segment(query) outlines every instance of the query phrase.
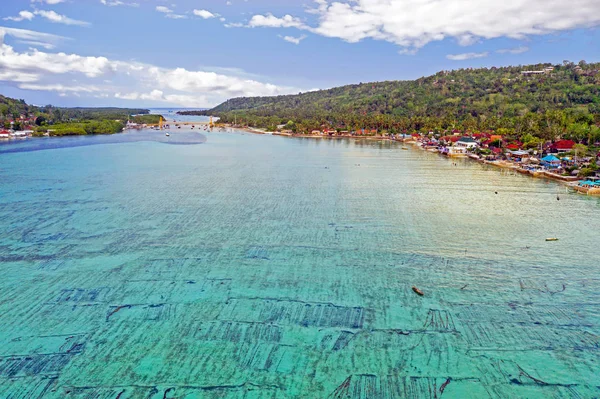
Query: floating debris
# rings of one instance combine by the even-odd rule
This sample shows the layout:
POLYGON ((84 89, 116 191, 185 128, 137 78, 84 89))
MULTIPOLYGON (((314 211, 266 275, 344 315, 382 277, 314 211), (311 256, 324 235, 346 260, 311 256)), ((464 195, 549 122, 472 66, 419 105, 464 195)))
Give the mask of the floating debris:
POLYGON ((546 238, 546 241, 557 241, 560 239, 556 238, 546 238))
POLYGON ((417 294, 420 296, 424 296, 423 290, 422 292, 419 288, 415 287, 417 286, 412 286, 412 290, 417 294))

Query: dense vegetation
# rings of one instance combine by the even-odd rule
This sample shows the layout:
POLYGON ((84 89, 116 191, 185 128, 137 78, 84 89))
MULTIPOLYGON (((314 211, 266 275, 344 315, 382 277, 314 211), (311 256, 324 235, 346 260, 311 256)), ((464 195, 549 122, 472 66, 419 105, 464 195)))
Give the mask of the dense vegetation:
POLYGON ((121 132, 128 120, 141 124, 154 124, 159 122, 160 115, 149 115, 149 109, 103 108, 67 108, 55 107, 50 105, 39 107, 29 105, 23 100, 16 100, 0 95, 0 127, 8 128, 12 127, 17 130, 21 130, 25 128, 33 128, 36 135, 41 135, 49 130, 51 135, 59 136, 66 135, 109 134, 121 132))
POLYGON ((108 119, 113 120, 123 120, 127 121, 131 115, 141 115, 148 114, 150 110, 144 109, 110 108, 64 108, 49 106, 39 107, 39 113, 44 114, 49 120, 60 121, 83 120, 104 120, 108 119))
POLYGON ((100 120, 96 121, 71 122, 54 124, 55 125, 41 127, 36 129, 36 135, 40 135, 49 130, 52 136, 76 135, 99 134, 112 134, 120 132, 123 130, 124 125, 121 121, 107 120, 100 120))
POLYGON ((331 128, 343 130, 375 129, 392 133, 399 132, 427 131, 442 132, 451 130, 468 131, 494 131, 519 138, 525 136, 552 141, 559 137, 585 142, 600 140, 600 63, 590 64, 582 61, 578 64, 566 61, 559 65, 543 64, 525 66, 444 71, 412 81, 393 81, 359 84, 293 95, 269 97, 234 98, 208 111, 192 111, 186 113, 218 116, 222 122, 243 124, 275 130, 276 125, 286 124, 286 128, 298 133, 307 133, 314 129, 331 128), (522 71, 539 71, 550 67, 554 69, 538 75, 523 75, 522 71))
POLYGON ((30 113, 36 107, 32 107, 26 104, 24 100, 18 100, 10 98, 0 95, 0 120, 12 118, 17 118, 21 115, 30 113))

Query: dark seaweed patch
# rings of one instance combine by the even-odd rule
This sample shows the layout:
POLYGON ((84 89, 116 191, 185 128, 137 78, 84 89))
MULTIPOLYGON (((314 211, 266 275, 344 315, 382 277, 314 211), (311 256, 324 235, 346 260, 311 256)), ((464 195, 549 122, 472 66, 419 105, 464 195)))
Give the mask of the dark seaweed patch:
POLYGON ((539 349, 550 350, 558 348, 585 349, 600 349, 600 338, 594 334, 574 328, 536 324, 518 324, 506 325, 494 323, 464 323, 464 336, 469 346, 479 348, 509 348, 522 350, 527 349, 539 349))
POLYGON ((194 336, 198 339, 208 341, 246 342, 247 343, 262 342, 280 342, 282 335, 282 331, 280 327, 274 325, 261 323, 217 322, 203 323, 194 336))
POLYGON ((60 293, 55 300, 55 302, 74 302, 79 303, 84 302, 96 302, 104 300, 104 299, 110 290, 110 288, 106 287, 98 287, 100 288, 86 289, 82 289, 78 288, 72 289, 63 289, 60 293))
POLYGON ((271 322, 283 324, 295 324, 307 327, 341 327, 358 329, 363 327, 364 317, 364 309, 359 307, 346 307, 329 304, 317 304, 300 302, 282 301, 266 301, 260 315, 260 319, 266 322, 271 322))
POLYGON ((281 300, 273 298, 231 298, 226 303, 225 307, 219 316, 219 320, 225 320, 255 322, 271 323, 279 325, 297 325, 305 327, 326 327, 359 329, 363 327, 365 312, 364 308, 339 306, 328 303, 319 303, 288 300, 281 300))
POLYGON ((47 393, 51 392, 57 381, 57 377, 51 377, 49 378, 44 377, 40 378, 24 378, 7 379, 0 384, 0 397, 14 399, 40 399, 45 398, 47 393))
POLYGON ((111 306, 108 312, 105 320, 108 321, 115 317, 122 317, 126 319, 139 320, 160 321, 169 320, 175 317, 177 305, 173 304, 144 304, 142 305, 131 305, 111 306))
POLYGON ((40 375, 49 376, 57 376, 61 371, 69 362, 74 354, 39 354, 39 355, 8 357, 0 359, 0 376, 9 378, 27 376, 36 376, 40 375))
POLYGON ((41 270, 51 271, 55 271, 62 267, 63 266, 65 262, 64 260, 54 259, 48 259, 43 261, 38 264, 38 269, 41 270))
POLYGON ((451 380, 452 379, 448 378, 443 379, 430 377, 412 377, 384 376, 380 377, 372 374, 357 374, 347 377, 328 397, 328 399, 401 399, 407 398, 430 399, 440 399, 451 380))
POLYGON ((456 329, 452 315, 446 310, 441 310, 429 309, 427 317, 423 327, 427 330, 438 331, 453 331, 456 329))
POLYGON ((261 246, 252 246, 247 250, 246 254, 246 258, 249 259, 258 259, 267 260, 269 259, 268 252, 266 248, 261 246))

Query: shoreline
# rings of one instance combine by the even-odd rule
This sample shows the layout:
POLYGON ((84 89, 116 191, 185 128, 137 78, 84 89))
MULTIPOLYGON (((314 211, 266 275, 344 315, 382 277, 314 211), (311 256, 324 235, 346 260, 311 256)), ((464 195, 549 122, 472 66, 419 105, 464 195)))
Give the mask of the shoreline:
MULTIPOLYGON (((467 156, 463 157, 457 157, 457 159, 469 159, 476 162, 504 169, 511 169, 518 173, 525 174, 533 178, 540 178, 557 182, 562 184, 577 193, 586 195, 597 196, 600 194, 594 192, 590 193, 578 190, 574 184, 582 179, 578 177, 564 176, 547 171, 536 172, 535 174, 528 171, 526 173, 516 164, 505 161, 489 161, 484 159, 467 156)), ((228 124, 225 127, 244 131, 248 133, 256 134, 291 137, 321 139, 344 139, 367 140, 381 141, 382 140, 406 144, 417 147, 423 151, 428 151, 421 147, 413 139, 392 139, 388 137, 380 136, 356 136, 348 135, 328 136, 295 134, 276 132, 267 132, 263 130, 251 127, 241 128, 234 127, 228 124)), ((453 157, 445 156, 450 159, 453 157)))

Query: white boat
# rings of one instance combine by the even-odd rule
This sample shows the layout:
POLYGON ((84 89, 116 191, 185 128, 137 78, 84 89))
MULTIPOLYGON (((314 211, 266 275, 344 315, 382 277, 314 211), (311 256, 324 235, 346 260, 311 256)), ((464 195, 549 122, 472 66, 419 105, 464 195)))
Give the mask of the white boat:
POLYGON ((168 137, 171 135, 167 132, 165 135, 168 137))

